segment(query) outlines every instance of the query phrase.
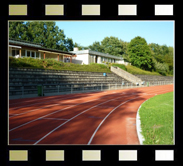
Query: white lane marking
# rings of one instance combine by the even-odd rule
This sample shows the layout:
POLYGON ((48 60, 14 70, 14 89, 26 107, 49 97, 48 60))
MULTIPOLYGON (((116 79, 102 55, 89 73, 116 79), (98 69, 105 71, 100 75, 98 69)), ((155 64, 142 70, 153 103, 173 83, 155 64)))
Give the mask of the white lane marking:
POLYGON ((61 104, 52 104, 54 105, 49 105, 45 107, 41 107, 36 109, 34 109, 30 111, 22 112, 24 113, 15 114, 9 118, 17 116, 31 112, 41 109, 47 108, 52 106, 59 105, 63 105, 61 104))
POLYGON ((60 110, 55 111, 51 113, 45 115, 41 117, 35 119, 31 121, 25 123, 14 128, 10 130, 9 131, 9 132, 14 130, 18 128, 28 124, 37 120, 40 118, 43 118, 52 114, 62 111, 66 109, 68 109, 75 106, 90 102, 90 101, 94 101, 99 99, 92 99, 94 100, 90 100, 86 102, 81 103, 74 105, 72 105, 68 107, 64 108, 60 110))
MULTIPOLYGON (((59 112, 64 110, 75 106, 76 105, 73 105, 65 108, 51 113, 43 116, 35 119, 31 121, 25 123, 16 127, 9 130, 9 132, 10 132, 16 129, 28 124, 35 121, 41 119, 39 118, 43 118, 49 115, 59 112)), ((78 105, 79 105, 79 104, 78 103, 78 105)))
POLYGON ((149 98, 145 100, 139 107, 137 111, 136 118, 136 128, 138 139, 141 145, 143 145, 143 142, 145 139, 141 133, 142 133, 141 123, 140 118, 139 111, 141 107, 143 104, 144 103, 148 100, 151 98, 149 98))
MULTIPOLYGON (((112 111, 108 113, 108 115, 106 115, 106 116, 98 126, 94 132, 91 138, 90 138, 90 140, 89 139, 88 146, 92 141, 96 133, 100 127, 107 118, 115 110, 122 105, 129 101, 139 97, 138 98, 144 95, 143 94, 137 97, 128 100, 122 103, 116 107, 112 111)), ((145 95, 153 95, 153 94, 145 94, 145 95)), ((163 92, 166 92, 167 90, 163 92)), ((169 91, 169 90, 168 90, 169 91)))
POLYGON ((100 127, 109 115, 115 110, 119 107, 127 102, 136 98, 140 98, 138 97, 140 96, 133 98, 126 101, 120 104, 107 114, 106 116, 98 126, 91 137, 88 143, 88 146, 90 144, 93 139, 93 138, 100 127))
POLYGON ((39 118, 38 120, 44 119, 57 120, 67 120, 69 119, 57 118, 39 118))
MULTIPOLYGON (((65 99, 65 96, 62 95, 57 95, 53 97, 53 96, 51 96, 49 97, 48 95, 47 97, 44 98, 36 98, 36 99, 28 100, 28 101, 21 101, 21 102, 18 102, 18 103, 16 102, 15 103, 12 103, 8 105, 15 105, 15 104, 18 104, 23 102, 33 102, 33 101, 36 101, 36 102, 40 100, 45 100, 45 102, 48 100, 50 101, 50 100, 55 100, 57 98, 58 99, 59 96, 59 99, 65 99), (49 100, 50 99, 50 100, 49 100)), ((72 96, 68 96, 67 98, 74 98, 72 96)), ((78 95, 81 95, 81 94, 76 95, 74 97, 76 97, 77 99, 78 95)))
MULTIPOLYGON (((37 103, 35 103, 27 105, 20 106, 18 107, 8 109, 10 110, 14 110, 18 108, 26 107, 39 104, 44 103, 50 102, 53 100, 48 100, 50 101, 45 101, 37 103)), ((62 101, 63 100, 68 99, 71 97, 66 97, 68 98, 55 99, 57 100, 54 99, 53 101, 58 101, 58 100, 62 101)), ((76 98, 77 99, 74 98, 71 98, 73 100, 80 100, 76 98)))
MULTIPOLYGON (((96 107, 100 105, 108 102, 113 100, 115 99, 111 99, 109 100, 108 100, 99 104, 89 108, 90 109, 87 109, 81 112, 68 120, 55 128, 48 133, 36 142, 33 144, 35 145, 45 138, 59 128, 68 122, 80 115, 91 109, 96 107)), ((120 98, 119 96, 118 98, 120 98)))
MULTIPOLYGON (((36 109, 34 109, 30 111, 25 112, 11 116, 12 117, 8 117, 10 118, 24 114, 38 110, 43 108, 47 108, 51 106, 58 105, 62 105, 63 103, 61 104, 57 104, 49 105, 45 107, 41 107, 36 109)), ((64 102, 64 103, 68 103, 73 102, 73 100, 80 100, 82 99, 75 99, 68 101, 64 102)), ((92 101, 97 100, 99 99, 95 99, 93 100, 89 100, 92 101)), ((99 98, 102 99, 106 97, 104 97, 99 98)))
MULTIPOLYGON (((92 101, 97 100, 99 99, 92 99, 94 100, 90 100, 86 102, 81 103, 74 105, 72 105, 63 109, 56 111, 53 112, 49 114, 43 116, 35 119, 33 120, 18 126, 10 130, 9 131, 9 132, 14 130, 18 128, 28 124, 37 120, 40 118, 45 117, 50 115, 64 110, 78 105, 86 103, 92 101)), ((122 97, 128 96, 129 95, 126 95, 122 97)), ((117 99, 116 97, 114 100, 117 99)), ((130 96, 132 96, 131 94, 130 96)), ((105 98, 104 96, 103 98, 105 98)), ((121 94, 121 96, 122 96, 122 95, 121 94)))

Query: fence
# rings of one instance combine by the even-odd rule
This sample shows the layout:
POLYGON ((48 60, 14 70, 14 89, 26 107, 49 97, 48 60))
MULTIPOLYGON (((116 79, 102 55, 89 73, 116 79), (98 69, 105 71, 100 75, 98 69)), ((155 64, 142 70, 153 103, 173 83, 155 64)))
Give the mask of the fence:
MULTIPOLYGON (((173 81, 156 81, 152 82, 143 82, 143 85, 136 85, 132 83, 126 83, 126 85, 123 81, 121 84, 113 83, 87 83, 67 84, 42 84, 42 96, 56 95, 65 94, 79 93, 90 92, 98 91, 111 90, 123 89, 134 88, 151 86, 164 85, 173 83, 173 81)), ((17 98, 34 97, 38 96, 38 93, 37 84, 30 84, 24 85, 20 84, 22 85, 10 85, 9 88, 9 99, 17 98)))

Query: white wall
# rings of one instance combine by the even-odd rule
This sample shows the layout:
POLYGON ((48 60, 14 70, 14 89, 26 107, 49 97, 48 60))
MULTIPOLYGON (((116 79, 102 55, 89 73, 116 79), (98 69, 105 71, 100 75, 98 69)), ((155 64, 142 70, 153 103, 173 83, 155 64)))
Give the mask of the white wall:
MULTIPOLYGON (((89 64, 89 55, 88 54, 84 54, 78 55, 77 53, 77 57, 74 59, 77 60, 82 61, 82 65, 84 63, 85 64, 89 64)), ((74 61, 73 62, 74 64, 74 61)))

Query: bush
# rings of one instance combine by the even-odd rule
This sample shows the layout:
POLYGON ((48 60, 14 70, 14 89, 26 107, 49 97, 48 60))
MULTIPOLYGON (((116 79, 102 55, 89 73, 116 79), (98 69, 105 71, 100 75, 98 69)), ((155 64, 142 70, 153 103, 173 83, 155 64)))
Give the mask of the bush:
POLYGON ((164 76, 169 72, 169 68, 168 64, 164 63, 155 62, 155 67, 156 71, 162 75, 164 75, 164 76))
POLYGON ((107 65, 100 64, 95 64, 95 63, 88 65, 84 65, 69 63, 65 63, 61 61, 58 61, 54 59, 38 59, 23 57, 25 58, 19 58, 9 57, 9 67, 13 67, 30 68, 39 68, 43 69, 58 70, 62 70, 79 71, 96 72, 104 72, 109 73, 111 72, 107 65))
POLYGON ((112 66, 115 66, 120 68, 126 71, 127 71, 127 69, 125 65, 121 64, 112 64, 112 66))
POLYGON ((146 75, 161 75, 157 72, 154 72, 146 71, 131 65, 127 65, 126 68, 127 68, 127 72, 131 73, 132 74, 146 75))

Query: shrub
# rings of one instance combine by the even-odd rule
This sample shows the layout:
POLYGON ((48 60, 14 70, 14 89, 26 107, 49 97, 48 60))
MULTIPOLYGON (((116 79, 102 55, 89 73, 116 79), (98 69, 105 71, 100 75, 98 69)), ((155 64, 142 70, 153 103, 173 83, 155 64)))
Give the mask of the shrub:
POLYGON ((132 74, 146 75, 161 75, 159 73, 155 72, 146 71, 131 65, 127 65, 126 68, 127 68, 127 72, 131 73, 132 74))
POLYGON ((166 75, 169 71, 169 67, 168 64, 165 63, 155 62, 155 67, 156 71, 162 75, 166 75))
POLYGON ((30 68, 39 68, 43 69, 58 70, 63 70, 80 71, 97 72, 104 72, 109 73, 111 72, 107 65, 100 64, 95 64, 95 63, 88 65, 84 65, 69 63, 65 63, 61 61, 58 61, 54 59, 38 59, 23 57, 25 58, 19 58, 9 57, 9 67, 13 67, 30 68))
POLYGON ((112 66, 115 66, 120 68, 126 71, 127 71, 127 69, 125 65, 121 64, 112 64, 112 66))

